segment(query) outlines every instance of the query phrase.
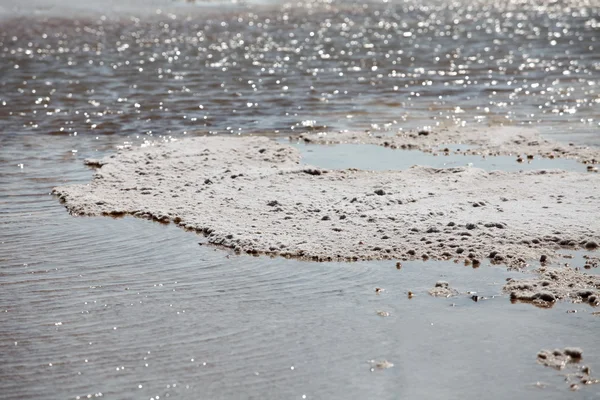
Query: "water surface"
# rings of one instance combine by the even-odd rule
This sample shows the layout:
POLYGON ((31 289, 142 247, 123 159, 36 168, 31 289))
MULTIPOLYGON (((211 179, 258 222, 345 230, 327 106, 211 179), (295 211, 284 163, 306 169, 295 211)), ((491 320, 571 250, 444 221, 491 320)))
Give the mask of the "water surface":
MULTIPOLYGON (((498 170, 514 172, 521 171, 547 169, 560 169, 569 171, 586 172, 586 165, 575 160, 558 158, 552 159, 538 157, 524 162, 517 162, 514 156, 504 156, 484 157, 480 156, 449 153, 447 155, 440 149, 431 153, 414 150, 395 150, 376 145, 358 144, 314 145, 299 143, 290 143, 295 147, 299 149, 302 155, 302 163, 329 169, 338 169, 355 168, 374 171, 401 170, 417 165, 428 166, 439 168, 470 167, 484 169, 490 171, 498 170)), ((466 150, 466 146, 449 146, 461 149, 466 150)))
POLYGON ((7 133, 102 135, 163 134, 197 131, 227 133, 288 133, 311 129, 391 130, 440 125, 511 124, 537 127, 548 134, 578 143, 600 143, 600 93, 596 85, 600 74, 599 27, 600 3, 596 0, 572 0, 563 2, 415 1, 356 2, 328 1, 322 2, 206 5, 172 1, 120 3, 109 0, 91 3, 79 2, 74 9, 68 1, 36 0, 53 7, 4 4, 8 13, 0 21, 0 128, 7 133), (39 10, 24 15, 22 9, 39 10))
MULTIPOLYGON (((600 349, 592 333, 599 323, 590 306, 561 304, 548 311, 525 304, 511 305, 507 296, 498 296, 504 279, 521 275, 488 265, 476 269, 446 262, 405 262, 399 271, 393 262, 319 263, 231 255, 224 251, 197 245, 198 237, 177 228, 137 219, 75 218, 48 204, 46 212, 19 216, 18 229, 6 223, 2 230, 12 233, 2 245, 3 262, 0 301, 3 398, 80 397, 102 393, 106 397, 240 398, 373 398, 423 397, 438 398, 564 398, 568 389, 559 373, 536 364, 537 350, 577 344, 585 349, 585 364, 600 365, 600 349), (463 294, 456 298, 431 298, 426 292, 439 279, 447 280, 463 294), (370 359, 394 362, 394 368, 371 371, 370 359), (489 298, 475 303, 467 290, 489 298), (377 316, 376 311, 389 311, 390 317, 377 316), (544 390, 533 386, 538 381, 548 386, 544 390), (566 314, 567 309, 579 309, 577 314, 566 314), (409 290, 416 294, 411 300, 406 294, 409 290), (386 290, 376 295, 376 286, 386 290), (18 241, 20 252, 13 252, 18 241)), ((577 398, 593 398, 600 393, 595 385, 572 395, 577 398)))

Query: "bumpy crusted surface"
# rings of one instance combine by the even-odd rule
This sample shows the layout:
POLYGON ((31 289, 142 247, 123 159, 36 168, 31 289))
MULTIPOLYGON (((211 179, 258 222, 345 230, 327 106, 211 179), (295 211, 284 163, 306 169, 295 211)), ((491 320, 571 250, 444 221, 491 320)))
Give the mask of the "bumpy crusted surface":
POLYGON ((535 271, 537 277, 526 279, 509 281, 504 287, 504 291, 510 294, 511 299, 519 301, 528 301, 543 306, 549 306, 557 300, 568 299, 576 303, 584 302, 594 306, 600 305, 600 275, 591 275, 569 267, 557 268, 553 268, 541 267, 535 271))
POLYGON ((569 371, 564 374, 566 384, 574 391, 579 389, 579 385, 590 385, 600 383, 598 379, 592 376, 592 369, 588 366, 579 364, 583 359, 583 350, 577 347, 569 347, 562 349, 556 349, 552 351, 548 350, 541 350, 537 355, 537 362, 545 366, 560 370, 564 370, 569 371))
POLYGON ((582 358, 583 352, 580 348, 572 347, 568 347, 563 350, 557 349, 552 351, 546 350, 541 350, 537 355, 537 359, 540 364, 550 367, 558 369, 562 369, 566 367, 569 363, 578 363, 582 358))
POLYGON ((438 281, 432 289, 430 289, 428 293, 432 296, 439 297, 450 297, 454 296, 458 294, 458 291, 450 287, 448 282, 442 281, 438 281))
POLYGON ((294 148, 262 137, 201 137, 126 150, 92 163, 100 167, 90 184, 58 187, 54 191, 74 215, 131 215, 163 221, 172 221, 185 228, 203 233, 209 243, 249 253, 263 253, 316 260, 348 260, 432 258, 436 259, 467 258, 480 261, 487 256, 496 262, 520 267, 528 259, 537 259, 543 254, 551 257, 561 247, 578 248, 600 243, 600 223, 597 214, 600 197, 600 174, 539 171, 517 173, 489 172, 473 168, 436 169, 425 167, 414 167, 404 171, 372 172, 349 170, 330 171, 299 165, 300 155, 294 148))

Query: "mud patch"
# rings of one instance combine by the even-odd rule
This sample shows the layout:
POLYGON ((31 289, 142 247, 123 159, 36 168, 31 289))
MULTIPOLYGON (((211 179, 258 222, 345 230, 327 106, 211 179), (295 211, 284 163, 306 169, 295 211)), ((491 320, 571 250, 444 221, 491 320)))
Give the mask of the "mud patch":
POLYGON ((319 261, 350 261, 380 259, 447 259, 463 260, 478 266, 483 259, 517 268, 525 266, 528 259, 552 258, 558 249, 581 249, 591 242, 600 243, 599 226, 588 217, 595 214, 600 193, 600 175, 549 170, 522 172, 489 172, 474 168, 443 168, 414 167, 404 171, 371 172, 352 169, 332 170, 300 165, 301 158, 297 149, 263 137, 200 137, 167 143, 148 143, 142 148, 122 150, 97 162, 100 166, 90 184, 56 187, 54 192, 74 215, 129 215, 176 224, 204 235, 208 243, 233 249, 241 253, 274 255, 319 261))
POLYGON ((552 351, 546 350, 540 351, 537 355, 537 362, 545 366, 560 370, 567 369, 565 376, 565 380, 571 390, 575 391, 580 389, 580 385, 600 384, 600 380, 591 376, 592 371, 590 367, 585 365, 581 366, 579 364, 582 360, 583 356, 583 352, 580 348, 572 347, 568 347, 562 350, 556 349, 552 351))
POLYGON ((433 288, 428 291, 431 296, 438 297, 450 297, 458 295, 458 291, 450 287, 448 282, 444 281, 438 281, 433 288))
POLYGON ((563 369, 567 364, 572 363, 577 363, 582 360, 582 355, 583 351, 578 348, 573 348, 569 347, 562 350, 557 349, 553 351, 544 350, 540 351, 537 355, 537 359, 540 364, 557 369, 563 369))
POLYGON ((517 301, 530 302, 541 307, 551 307, 557 300, 570 300, 574 303, 587 303, 592 306, 596 306, 600 305, 600 276, 590 275, 570 267, 552 268, 542 267, 534 271, 539 275, 535 278, 519 280, 509 280, 505 285, 503 289, 505 292, 510 294, 511 301, 517 301))

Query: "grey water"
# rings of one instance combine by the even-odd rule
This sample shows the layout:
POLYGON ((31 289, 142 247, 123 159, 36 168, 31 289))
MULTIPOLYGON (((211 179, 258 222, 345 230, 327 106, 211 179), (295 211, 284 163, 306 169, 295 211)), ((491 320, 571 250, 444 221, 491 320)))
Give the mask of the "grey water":
POLYGON ((48 135, 173 134, 195 131, 227 133, 289 133, 308 128, 319 130, 359 129, 388 130, 422 127, 509 124, 535 126, 549 135, 580 143, 600 143, 600 93, 597 82, 600 66, 599 2, 595 0, 493 2, 488 0, 464 1, 313 1, 294 3, 193 3, 163 0, 118 2, 111 0, 80 2, 65 0, 29 0, 22 2, 2 1, 4 12, 0 22, 0 128, 4 133, 48 135))
MULTIPOLYGON (((540 158, 518 162, 515 157, 505 156, 484 157, 475 155, 449 153, 447 154, 440 150, 430 153, 414 150, 395 150, 376 145, 358 144, 315 145, 293 142, 289 144, 300 150, 304 164, 331 169, 339 169, 354 168, 377 171, 406 169, 416 165, 428 166, 436 168, 454 168, 459 167, 484 169, 489 171, 498 170, 511 172, 544 169, 560 169, 570 171, 586 172, 586 166, 574 160, 568 159, 554 159, 540 158)), ((466 146, 461 147, 466 151, 466 146)))
MULTIPOLYGON (((263 2, 85 1, 0 0, 0 398, 181 398, 185 399, 284 398, 489 398, 592 399, 600 397, 600 385, 587 386, 571 393, 561 373, 536 364, 535 355, 542 348, 577 346, 584 348, 584 364, 600 369, 600 347, 595 336, 600 319, 588 305, 561 303, 548 310, 511 302, 500 290, 505 279, 525 274, 486 264, 477 269, 450 262, 406 262, 399 271, 393 262, 315 263, 237 255, 198 244, 200 237, 174 227, 137 219, 75 218, 50 193, 55 185, 88 182, 94 172, 83 165, 84 158, 105 156, 121 146, 163 136, 183 137, 201 134, 266 134, 280 138, 304 130, 383 130, 499 123, 536 127, 554 139, 599 145, 600 3, 596 1, 540 2, 441 1, 361 2, 326 1, 291 3, 263 2), (426 292, 440 279, 449 281, 462 295, 447 299, 431 298, 426 292), (393 368, 378 370, 370 360, 393 362, 393 368), (475 292, 489 299, 475 303, 466 292, 475 292)), ((463 156, 440 157, 371 147, 357 158, 356 147, 305 147, 304 162, 331 163, 333 167, 406 168, 382 157, 392 157, 428 165, 478 163, 463 156)), ((485 168, 530 168, 508 160, 488 159, 485 168)), ((579 163, 547 166, 579 170, 579 163)), ((582 263, 579 256, 567 262, 582 263)))
MULTIPOLYGON (((50 196, 21 193, 14 207, 2 215, 0 315, 0 369, 2 398, 145 398, 392 398, 416 396, 428 398, 564 398, 569 390, 562 373, 536 364, 535 356, 540 349, 577 345, 584 348, 584 365, 600 365, 600 351, 594 334, 599 320, 587 304, 560 304, 549 310, 525 304, 512 304, 500 289, 506 278, 524 274, 488 264, 477 269, 450 262, 405 262, 399 271, 394 262, 316 263, 229 254, 223 250, 198 245, 198 236, 175 227, 132 218, 121 219, 72 217, 50 196), (431 298, 426 292, 440 279, 449 281, 461 294, 454 298, 431 298), (394 367, 383 370, 374 368, 371 360, 392 362, 394 367), (473 292, 488 299, 475 302, 471 298, 473 292), (388 317, 377 316, 378 310, 390 313, 388 317), (416 295, 410 300, 408 290, 416 295)), ((598 384, 572 394, 574 398, 591 399, 600 395, 598 384)))

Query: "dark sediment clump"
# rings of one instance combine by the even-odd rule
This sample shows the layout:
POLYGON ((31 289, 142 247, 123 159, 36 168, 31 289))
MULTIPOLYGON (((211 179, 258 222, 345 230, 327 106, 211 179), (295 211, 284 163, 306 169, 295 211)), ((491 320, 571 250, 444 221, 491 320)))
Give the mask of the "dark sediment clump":
POLYGON ((327 171, 323 171, 318 169, 307 168, 309 169, 304 169, 303 172, 307 174, 317 176, 321 175, 327 171))
POLYGON ((541 267, 535 271, 538 275, 536 278, 517 280, 510 279, 503 288, 504 292, 509 293, 511 301, 531 302, 535 305, 542 307, 551 307, 557 300, 569 300, 574 303, 587 303, 592 306, 596 306, 600 305, 600 276, 590 275, 569 267, 553 268, 541 267))
POLYGON ((458 291, 450 287, 448 282, 444 281, 438 281, 433 288, 428 291, 431 296, 438 297, 450 297, 458 295, 458 291))
POLYGON ((600 383, 600 381, 592 376, 592 371, 590 367, 585 365, 579 365, 583 359, 583 350, 577 347, 567 347, 562 350, 556 349, 552 351, 548 350, 541 350, 537 355, 537 362, 545 366, 559 370, 566 370, 569 372, 565 374, 565 381, 571 390, 577 390, 581 387, 578 385, 590 385, 600 383))
POLYGON ((106 162, 102 160, 89 158, 84 160, 84 165, 88 166, 92 168, 101 168, 104 164, 105 166, 106 162))
POLYGON ((564 368, 570 363, 579 363, 582 359, 583 351, 579 348, 569 347, 562 350, 556 349, 552 351, 546 350, 540 351, 537 355, 537 359, 539 363, 545 366, 551 367, 559 370, 564 368))
POLYGON ((586 269, 598 268, 600 265, 600 258, 598 257, 588 255, 584 255, 585 262, 583 268, 586 269))

